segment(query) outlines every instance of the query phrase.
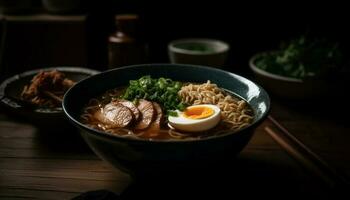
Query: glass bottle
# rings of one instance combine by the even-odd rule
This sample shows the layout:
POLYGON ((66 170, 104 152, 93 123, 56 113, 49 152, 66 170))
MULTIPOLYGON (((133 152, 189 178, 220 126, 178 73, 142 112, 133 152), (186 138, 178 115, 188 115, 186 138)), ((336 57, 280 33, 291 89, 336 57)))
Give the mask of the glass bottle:
POLYGON ((145 63, 147 59, 147 45, 139 38, 138 27, 139 18, 138 15, 132 14, 123 14, 121 15, 116 15, 115 19, 117 28, 116 32, 110 35, 108 42, 109 60, 109 68, 113 68, 135 64, 145 63))

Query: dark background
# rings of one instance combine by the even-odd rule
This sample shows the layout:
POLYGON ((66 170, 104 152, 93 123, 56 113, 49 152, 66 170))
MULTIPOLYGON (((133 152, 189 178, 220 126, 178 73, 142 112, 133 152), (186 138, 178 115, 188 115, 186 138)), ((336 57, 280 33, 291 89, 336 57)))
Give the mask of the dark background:
MULTIPOLYGON (((142 34, 150 44, 151 52, 151 62, 168 62, 167 51, 167 43, 174 39, 186 37, 205 37, 221 39, 230 43, 231 47, 228 69, 241 71, 247 67, 248 59, 255 53, 261 51, 278 48, 280 42, 294 38, 306 33, 318 37, 325 37, 331 40, 339 43, 344 52, 348 52, 349 40, 348 19, 347 12, 343 11, 346 7, 335 2, 330 2, 306 4, 306 2, 286 1, 275 3, 246 1, 242 2, 220 1, 165 1, 161 2, 155 1, 147 1, 147 3, 136 3, 139 1, 107 1, 108 7, 89 5, 95 9, 88 9, 90 14, 91 29, 99 31, 91 31, 91 38, 103 37, 100 30, 105 29, 107 33, 112 31, 113 17, 113 13, 123 13, 134 12, 139 14, 143 20, 142 34), (96 25, 101 28, 92 28, 96 25)), ((92 59, 90 63, 99 62, 92 59)), ((95 52, 90 53, 97 55, 97 48, 95 52)))
MULTIPOLYGON (((7 32, 6 39, 3 39, 3 31, 1 31, 1 50, 2 56, 0 70, 2 78, 31 68, 64 65, 79 65, 101 70, 107 69, 108 63, 107 41, 109 35, 115 31, 114 20, 114 15, 125 13, 135 13, 139 15, 141 20, 139 34, 140 38, 144 39, 150 45, 150 58, 148 62, 164 63, 169 61, 167 53, 167 44, 172 40, 181 38, 196 37, 214 38, 224 40, 230 44, 230 53, 228 62, 224 69, 241 74, 248 73, 248 59, 257 52, 279 48, 280 41, 286 41, 306 33, 311 36, 327 38, 339 44, 347 60, 349 53, 349 24, 347 6, 335 1, 321 2, 285 1, 281 2, 227 1, 195 1, 191 0, 167 1, 105 0, 100 1, 88 0, 82 2, 80 9, 72 13, 66 13, 62 15, 72 15, 84 16, 84 21, 80 25, 71 24, 52 26, 48 23, 41 26, 37 23, 20 25, 19 22, 7 23, 7 32)), ((47 13, 39 0, 34 0, 39 13, 47 13)), ((35 12, 19 14, 25 16, 35 14, 35 12)), ((4 30, 4 24, 2 19, 0 30, 4 30)))

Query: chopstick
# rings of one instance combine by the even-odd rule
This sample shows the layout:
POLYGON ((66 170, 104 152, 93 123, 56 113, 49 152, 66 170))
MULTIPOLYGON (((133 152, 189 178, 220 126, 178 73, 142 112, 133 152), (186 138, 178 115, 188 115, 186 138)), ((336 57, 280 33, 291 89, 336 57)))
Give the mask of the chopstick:
POLYGON ((43 91, 44 94, 53 99, 60 103, 64 100, 51 92, 47 91, 43 91))
POLYGON ((271 127, 267 126, 264 128, 267 133, 290 155, 305 167, 317 175, 321 178, 332 188, 348 186, 350 185, 349 181, 344 177, 342 176, 319 156, 315 153, 298 139, 291 133, 282 125, 270 115, 268 118, 278 129, 278 132, 274 131, 271 127))

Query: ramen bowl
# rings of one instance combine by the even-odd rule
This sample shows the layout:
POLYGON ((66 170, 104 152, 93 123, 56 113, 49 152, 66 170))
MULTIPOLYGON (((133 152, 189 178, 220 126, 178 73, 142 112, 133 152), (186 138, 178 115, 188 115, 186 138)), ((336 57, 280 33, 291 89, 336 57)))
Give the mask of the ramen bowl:
POLYGON ((218 166, 218 162, 225 162, 233 158, 246 146, 253 134, 255 129, 266 117, 270 108, 270 102, 268 94, 262 88, 251 81, 238 75, 225 71, 209 67, 201 66, 177 64, 144 64, 124 67, 107 71, 90 77, 74 85, 65 95, 63 102, 63 108, 65 113, 72 123, 81 129, 81 133, 85 140, 97 155, 117 168, 133 175, 154 174, 162 174, 162 172, 176 171, 192 169, 197 169, 214 163, 218 166), (253 110, 255 115, 252 123, 248 126, 235 132, 228 130, 223 134, 200 139, 180 140, 155 140, 128 138, 115 135, 91 128, 81 123, 80 118, 83 109, 87 104, 89 100, 98 96, 110 89, 128 85, 129 81, 137 79, 145 75, 150 75, 155 78, 160 77, 164 77, 183 82, 205 82, 209 79, 220 87, 233 92, 248 102, 253 110))

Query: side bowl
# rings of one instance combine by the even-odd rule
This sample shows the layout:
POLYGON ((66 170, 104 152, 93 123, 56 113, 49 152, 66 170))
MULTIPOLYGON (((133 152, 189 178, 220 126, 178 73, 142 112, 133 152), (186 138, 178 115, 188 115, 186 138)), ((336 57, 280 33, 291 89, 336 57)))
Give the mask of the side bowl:
POLYGON ((262 52, 264 53, 259 53, 251 57, 249 61, 249 67, 253 72, 258 83, 260 84, 268 91, 272 94, 282 98, 289 99, 300 100, 309 99, 320 96, 328 91, 330 85, 325 80, 313 78, 303 80, 295 78, 287 77, 276 74, 271 73, 261 69, 257 67, 255 63, 258 58, 270 53, 268 52, 262 52))
POLYGON ((65 113, 72 123, 81 129, 81 134, 89 145, 97 155, 114 166, 133 175, 151 174, 191 168, 196 169, 220 161, 226 161, 235 157, 246 145, 250 139, 256 126, 260 124, 266 117, 270 108, 270 102, 268 94, 259 86, 247 79, 229 72, 208 67, 201 66, 174 64, 146 64, 144 65, 136 65, 115 69, 98 74, 82 81, 74 86, 66 93, 63 103, 63 108, 65 113), (166 77, 174 80, 186 82, 205 82, 209 80, 221 87, 234 92, 248 102, 252 107, 255 113, 255 117, 253 123, 249 126, 234 133, 229 131, 223 135, 194 140, 152 140, 125 138, 111 135, 101 131, 90 128, 80 122, 80 115, 84 106, 92 98, 102 94, 109 89, 115 88, 119 86, 126 86, 130 80, 137 79, 145 75, 150 75, 155 78, 160 77, 166 77))
POLYGON ((182 39, 171 41, 168 46, 168 52, 171 63, 187 64, 204 65, 221 68, 225 64, 227 60, 228 54, 230 48, 228 43, 218 40, 214 39, 196 38, 189 38, 187 39, 182 39))

